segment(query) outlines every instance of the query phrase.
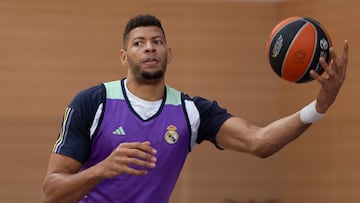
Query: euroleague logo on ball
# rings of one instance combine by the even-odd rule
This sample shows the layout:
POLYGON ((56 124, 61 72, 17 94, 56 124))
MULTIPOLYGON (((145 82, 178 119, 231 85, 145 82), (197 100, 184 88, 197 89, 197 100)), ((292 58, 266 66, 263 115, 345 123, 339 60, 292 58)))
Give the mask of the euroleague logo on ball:
POLYGON ((323 39, 320 40, 320 47, 322 50, 320 54, 321 57, 327 58, 328 54, 327 49, 328 51, 329 45, 329 44, 327 40, 323 38, 323 39))
POLYGON ((320 41, 320 46, 322 50, 327 50, 329 48, 328 41, 326 39, 322 38, 320 41))

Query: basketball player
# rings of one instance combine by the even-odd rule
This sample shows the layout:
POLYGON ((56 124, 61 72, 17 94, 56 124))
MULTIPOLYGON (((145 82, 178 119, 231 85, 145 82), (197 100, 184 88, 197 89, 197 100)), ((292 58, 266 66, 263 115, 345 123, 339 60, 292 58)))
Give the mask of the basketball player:
POLYGON ((310 73, 322 86, 314 102, 294 114, 275 121, 264 127, 260 127, 232 115, 215 102, 199 97, 192 97, 164 84, 167 64, 171 63, 172 53, 166 42, 165 34, 160 21, 156 17, 149 15, 141 15, 130 19, 126 26, 123 36, 123 48, 120 52, 120 60, 129 69, 126 78, 116 81, 103 83, 80 92, 66 108, 60 133, 49 160, 49 164, 43 187, 43 202, 96 202, 167 203, 189 151, 204 140, 211 141, 217 148, 247 153, 260 157, 268 157, 298 137, 316 120, 321 118, 334 101, 344 81, 348 57, 348 42, 345 40, 343 56, 339 57, 332 47, 330 51, 332 59, 330 65, 320 58, 320 62, 329 77, 320 76, 314 72, 310 73))

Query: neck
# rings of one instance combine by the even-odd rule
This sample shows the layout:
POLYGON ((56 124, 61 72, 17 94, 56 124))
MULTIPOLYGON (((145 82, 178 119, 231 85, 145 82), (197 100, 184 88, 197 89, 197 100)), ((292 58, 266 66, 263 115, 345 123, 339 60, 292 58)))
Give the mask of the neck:
POLYGON ((140 98, 149 101, 156 101, 162 99, 164 95, 165 82, 164 79, 161 80, 155 83, 140 83, 130 77, 131 78, 127 78, 126 83, 127 87, 131 93, 140 98))

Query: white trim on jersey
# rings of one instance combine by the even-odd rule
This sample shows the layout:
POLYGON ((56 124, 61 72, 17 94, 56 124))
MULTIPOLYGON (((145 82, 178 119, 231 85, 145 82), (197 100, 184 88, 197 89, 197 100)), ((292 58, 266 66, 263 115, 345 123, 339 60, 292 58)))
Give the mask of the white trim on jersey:
POLYGON ((100 118, 102 113, 103 107, 103 103, 101 103, 98 107, 98 108, 94 117, 94 119, 90 128, 90 138, 91 140, 93 136, 95 132, 95 131, 97 128, 98 127, 100 118))
POLYGON ((186 111, 188 115, 189 121, 191 128, 191 135, 190 146, 192 150, 197 144, 196 142, 198 135, 198 131, 200 124, 200 114, 198 110, 193 101, 188 100, 184 100, 185 104, 186 111))

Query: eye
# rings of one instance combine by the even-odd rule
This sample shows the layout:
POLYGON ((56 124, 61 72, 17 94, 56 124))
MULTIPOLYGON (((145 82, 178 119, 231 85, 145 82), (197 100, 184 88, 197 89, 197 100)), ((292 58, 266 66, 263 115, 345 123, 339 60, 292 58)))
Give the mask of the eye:
POLYGON ((157 40, 154 40, 154 43, 157 45, 163 45, 164 43, 164 41, 159 39, 155 39, 157 40))
POLYGON ((142 45, 143 44, 142 41, 135 41, 133 44, 133 46, 138 47, 142 45))

